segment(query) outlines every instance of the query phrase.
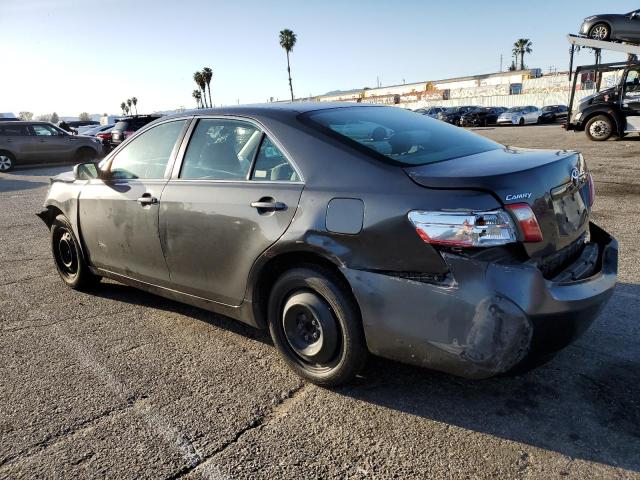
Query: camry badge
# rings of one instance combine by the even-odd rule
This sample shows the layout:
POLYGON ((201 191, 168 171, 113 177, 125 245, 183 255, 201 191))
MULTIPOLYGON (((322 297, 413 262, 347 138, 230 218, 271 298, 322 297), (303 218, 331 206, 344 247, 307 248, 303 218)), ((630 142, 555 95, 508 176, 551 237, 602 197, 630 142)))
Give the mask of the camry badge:
POLYGON ((520 193, 516 194, 510 194, 505 197, 505 200, 508 201, 523 199, 527 199, 531 198, 532 194, 533 193, 520 193))

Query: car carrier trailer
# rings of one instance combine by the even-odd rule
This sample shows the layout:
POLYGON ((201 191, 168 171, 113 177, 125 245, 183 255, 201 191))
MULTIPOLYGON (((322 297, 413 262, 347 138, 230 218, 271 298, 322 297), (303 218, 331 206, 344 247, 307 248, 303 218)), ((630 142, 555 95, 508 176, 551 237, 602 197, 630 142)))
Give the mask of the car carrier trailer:
POLYGON ((569 73, 571 81, 571 90, 566 127, 567 130, 584 131, 591 140, 598 141, 605 141, 613 135, 620 137, 635 132, 640 133, 640 64, 636 58, 640 53, 640 46, 614 42, 597 40, 571 35, 567 35, 568 40, 571 45, 571 53, 569 73), (595 72, 596 93, 584 98, 575 106, 575 96, 579 74, 586 71, 591 71, 595 72), (574 53, 577 47, 585 47, 594 49, 596 53, 596 64, 579 66, 573 72, 574 53), (602 50, 615 51, 628 54, 630 60, 626 62, 618 62, 603 64, 599 62, 602 50), (616 71, 621 73, 620 80, 616 85, 600 91, 602 73, 616 71))

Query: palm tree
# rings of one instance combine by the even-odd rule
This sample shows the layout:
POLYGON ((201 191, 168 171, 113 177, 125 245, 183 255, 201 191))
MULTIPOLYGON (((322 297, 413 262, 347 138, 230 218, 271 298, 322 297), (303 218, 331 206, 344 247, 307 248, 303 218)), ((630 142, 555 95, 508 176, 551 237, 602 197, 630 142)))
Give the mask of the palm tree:
POLYGON ((125 105, 125 114, 128 115, 129 115, 130 108, 128 107, 130 106, 125 105))
POLYGON ((129 97, 126 102, 127 102, 128 110, 132 110, 132 101, 129 97))
POLYGON ((197 108, 200 109, 201 107, 201 93, 198 89, 192 91, 192 97, 196 100, 197 104, 197 108))
POLYGON ((524 55, 532 53, 532 46, 533 46, 532 42, 528 39, 521 38, 516 41, 513 46, 513 53, 515 57, 520 56, 520 69, 523 70, 524 68, 524 55))
POLYGON ((293 93, 290 65, 290 58, 289 60, 290 53, 295 45, 297 40, 296 34, 292 31, 288 29, 283 29, 279 34, 280 46, 286 51, 287 59, 287 69, 288 73, 290 90, 291 94, 291 101, 294 101, 294 97, 293 93))
POLYGON ((213 107, 211 95, 210 84, 212 79, 213 73, 211 68, 207 67, 204 67, 202 71, 202 75, 206 84, 209 94, 209 104, 212 108, 213 107))
POLYGON ((138 101, 136 97, 132 97, 131 99, 132 103, 135 108, 136 115, 138 114, 137 109, 137 101, 138 101))
POLYGON ((120 105, 120 107, 122 111, 123 114, 127 113, 125 111, 126 103, 124 102, 123 101, 120 105))
POLYGON ((193 74, 193 78, 195 82, 198 86, 202 93, 202 100, 205 107, 206 108, 207 107, 206 96, 206 83, 204 79, 203 75, 201 71, 198 71, 193 74))

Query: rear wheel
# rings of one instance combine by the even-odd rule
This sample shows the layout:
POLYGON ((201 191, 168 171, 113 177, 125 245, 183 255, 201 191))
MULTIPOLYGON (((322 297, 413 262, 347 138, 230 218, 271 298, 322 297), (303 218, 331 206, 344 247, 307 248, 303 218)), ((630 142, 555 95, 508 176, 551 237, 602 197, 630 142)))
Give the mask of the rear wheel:
POLYGON ((83 163, 88 162, 98 157, 96 151, 88 147, 84 147, 79 149, 76 153, 75 157, 75 161, 79 163, 83 163))
POLYGON ((585 131, 588 137, 593 141, 605 141, 610 138, 613 133, 614 128, 611 119, 608 117, 601 114, 590 119, 585 126, 585 131))
POLYGON ((302 377, 322 386, 335 386, 349 381, 358 373, 365 364, 368 353, 365 343, 359 311, 350 293, 335 274, 329 270, 315 266, 308 266, 287 271, 275 282, 269 297, 268 318, 270 333, 276 347, 288 366, 302 377))
POLYGON ((610 36, 610 30, 608 25, 603 23, 598 23, 591 28, 589 32, 589 37, 596 40, 608 40, 610 36))
POLYGON ((0 152, 0 172, 9 172, 14 168, 15 164, 15 157, 11 153, 7 152, 0 152))
POLYGON ((92 274, 85 261, 71 225, 66 217, 61 214, 56 217, 51 226, 50 235, 52 252, 58 272, 63 281, 70 287, 79 290, 88 290, 100 281, 100 277, 92 274))

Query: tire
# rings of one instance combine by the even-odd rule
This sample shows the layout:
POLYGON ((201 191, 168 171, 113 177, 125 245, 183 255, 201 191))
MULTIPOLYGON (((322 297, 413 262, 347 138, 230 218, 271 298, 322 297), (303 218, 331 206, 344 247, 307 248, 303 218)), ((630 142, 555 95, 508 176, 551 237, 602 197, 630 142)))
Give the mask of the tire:
POLYGON ((521 118, 518 123, 519 126, 523 126, 525 125, 525 121, 524 118, 521 118))
POLYGON ((597 40, 602 40, 604 41, 609 40, 611 31, 609 26, 604 23, 599 23, 590 28, 588 37, 597 40))
POLYGON ((97 152, 89 147, 82 147, 75 153, 75 161, 79 163, 85 163, 97 158, 97 152))
POLYGON ((3 151, 0 154, 0 172, 5 173, 11 171, 15 166, 15 156, 9 152, 3 151))
POLYGON ((613 135, 614 127, 610 117, 603 115, 597 115, 588 120, 585 126, 585 132, 589 139, 593 141, 606 141, 613 135))
POLYGON ((60 276, 67 286, 73 289, 80 290, 88 290, 95 286, 100 281, 101 277, 92 274, 83 256, 77 239, 70 223, 64 215, 61 214, 56 217, 51 226, 50 233, 51 247, 56 267, 60 276))
POLYGON ((270 293, 268 308, 268 321, 271 337, 279 353, 289 367, 300 376, 316 384, 323 386, 336 386, 350 381, 363 368, 368 355, 359 310, 351 294, 334 273, 327 269, 313 265, 291 269, 282 274, 275 283, 270 293))

